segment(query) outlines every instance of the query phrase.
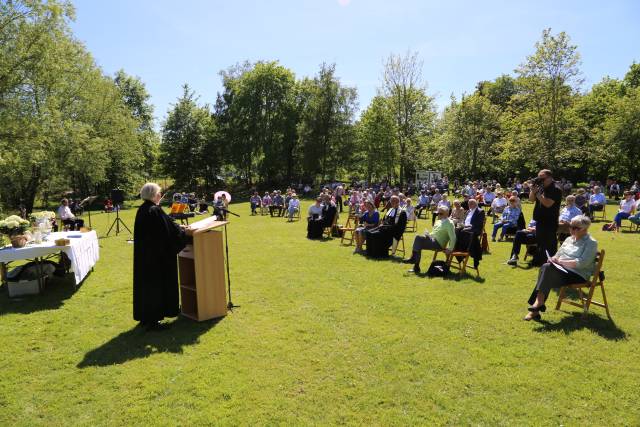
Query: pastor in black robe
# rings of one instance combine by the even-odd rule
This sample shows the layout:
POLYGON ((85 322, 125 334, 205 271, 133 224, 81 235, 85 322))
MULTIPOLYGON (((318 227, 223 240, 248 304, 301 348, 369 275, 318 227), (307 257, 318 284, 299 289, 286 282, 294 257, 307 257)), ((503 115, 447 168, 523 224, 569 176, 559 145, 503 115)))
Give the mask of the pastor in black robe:
POLYGON ((177 262, 176 255, 186 246, 187 238, 184 230, 175 223, 160 207, 149 201, 145 201, 139 208, 136 215, 134 230, 134 245, 133 310, 134 319, 141 322, 150 323, 159 321, 166 317, 176 317, 179 313, 179 296, 177 262))
POLYGON ((381 225, 365 232, 367 248, 367 256, 374 258, 385 258, 389 256, 389 248, 393 245, 393 239, 400 240, 405 230, 407 222, 407 216, 405 211, 398 208, 391 208, 387 213, 381 225))

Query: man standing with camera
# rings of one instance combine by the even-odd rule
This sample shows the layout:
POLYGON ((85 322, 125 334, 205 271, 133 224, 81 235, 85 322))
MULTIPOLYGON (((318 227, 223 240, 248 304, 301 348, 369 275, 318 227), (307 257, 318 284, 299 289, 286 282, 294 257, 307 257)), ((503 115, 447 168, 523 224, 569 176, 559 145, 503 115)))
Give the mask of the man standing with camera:
POLYGON ((537 177, 534 181, 529 196, 529 200, 535 203, 533 214, 533 218, 536 222, 536 236, 537 252, 532 261, 532 265, 540 266, 546 262, 547 257, 546 252, 548 251, 550 256, 555 255, 557 248, 557 234, 560 207, 562 196, 562 191, 556 187, 551 170, 544 169, 539 172, 537 177))

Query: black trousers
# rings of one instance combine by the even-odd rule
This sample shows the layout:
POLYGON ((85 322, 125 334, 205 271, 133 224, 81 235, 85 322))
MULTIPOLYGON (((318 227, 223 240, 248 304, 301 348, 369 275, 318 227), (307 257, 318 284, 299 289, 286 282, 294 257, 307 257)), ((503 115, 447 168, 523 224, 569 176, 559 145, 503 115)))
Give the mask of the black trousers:
POLYGON ((343 211, 343 200, 341 196, 336 196, 336 203, 339 209, 339 212, 342 213, 343 211))
POLYGON ((585 282, 584 278, 578 274, 571 271, 564 272, 553 265, 549 263, 545 263, 540 268, 537 282, 529 299, 528 302, 531 306, 535 302, 538 292, 544 293, 544 302, 547 299, 551 289, 555 288, 559 288, 563 286, 585 282))
POLYGON ((526 230, 520 230, 515 233, 515 237, 514 237, 511 255, 519 256, 520 251, 523 244, 532 244, 536 242, 536 232, 529 232, 526 230))
POLYGON ((548 251, 550 256, 556 255, 557 247, 557 238, 556 234, 557 230, 557 224, 537 224, 536 229, 536 237, 537 251, 533 261, 534 264, 541 265, 545 263, 547 259, 546 251, 548 251))

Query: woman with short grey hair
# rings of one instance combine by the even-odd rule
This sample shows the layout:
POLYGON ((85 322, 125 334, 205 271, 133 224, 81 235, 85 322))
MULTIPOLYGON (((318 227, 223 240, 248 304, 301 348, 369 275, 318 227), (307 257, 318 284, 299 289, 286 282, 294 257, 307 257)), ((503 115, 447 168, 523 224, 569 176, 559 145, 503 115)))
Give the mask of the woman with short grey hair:
POLYGON ((154 183, 147 183, 140 189, 140 195, 144 202, 137 210, 134 228, 133 285, 133 317, 149 330, 166 328, 167 326, 158 323, 166 317, 176 317, 179 313, 178 278, 177 271, 176 255, 184 248, 187 242, 187 236, 191 232, 178 225, 167 215, 159 204, 162 198, 160 186, 154 183))
POLYGON ((523 318, 527 321, 541 319, 540 312, 546 312, 545 302, 551 289, 587 281, 594 272, 596 257, 598 252, 597 241, 587 232, 591 222, 588 216, 578 215, 570 221, 570 236, 565 240, 555 256, 548 258, 547 262, 541 266, 536 285, 528 301, 530 305, 528 314, 523 318))

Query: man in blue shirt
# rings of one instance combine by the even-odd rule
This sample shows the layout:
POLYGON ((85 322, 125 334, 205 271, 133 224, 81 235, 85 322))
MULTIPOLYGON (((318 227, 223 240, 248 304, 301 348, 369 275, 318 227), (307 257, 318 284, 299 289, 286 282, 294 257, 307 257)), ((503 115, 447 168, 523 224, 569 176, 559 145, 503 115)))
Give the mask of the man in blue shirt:
POLYGON ((593 212, 598 211, 602 211, 606 203, 606 199, 605 195, 601 191, 599 186, 594 186, 593 193, 590 197, 589 202, 589 215, 592 220, 593 218, 593 212))

